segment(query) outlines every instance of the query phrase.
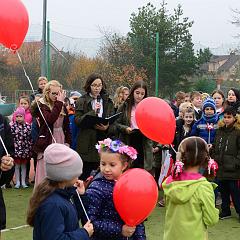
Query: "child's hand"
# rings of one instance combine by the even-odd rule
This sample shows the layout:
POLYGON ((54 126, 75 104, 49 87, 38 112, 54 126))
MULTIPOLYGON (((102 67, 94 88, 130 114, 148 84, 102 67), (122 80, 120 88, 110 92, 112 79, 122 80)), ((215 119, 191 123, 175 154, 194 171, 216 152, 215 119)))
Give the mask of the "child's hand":
POLYGON ((128 127, 125 129, 127 134, 130 134, 132 132, 132 128, 130 127, 128 127))
POLYGON ((160 150, 159 147, 154 147, 156 148, 152 148, 152 152, 155 153, 159 151, 160 150))
POLYGON ((78 188, 77 189, 77 190, 80 195, 83 195, 85 192, 85 187, 83 181, 79 180, 77 180, 77 182, 73 185, 78 188))
POLYGON ((0 160, 0 167, 2 171, 7 171, 11 169, 14 165, 14 161, 12 157, 5 155, 7 156, 3 156, 0 160))
POLYGON ((131 227, 127 225, 123 225, 122 230, 122 235, 125 237, 131 237, 134 233, 136 229, 136 227, 131 227))
POLYGON ((93 224, 89 221, 84 225, 84 229, 88 232, 89 237, 91 237, 94 231, 93 224))

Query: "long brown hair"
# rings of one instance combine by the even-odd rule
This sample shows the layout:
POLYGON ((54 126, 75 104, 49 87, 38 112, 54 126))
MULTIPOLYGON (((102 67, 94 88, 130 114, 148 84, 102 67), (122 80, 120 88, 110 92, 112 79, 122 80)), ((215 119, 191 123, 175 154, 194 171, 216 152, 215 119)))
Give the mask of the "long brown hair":
POLYGON ((142 81, 143 80, 139 80, 135 82, 130 91, 130 93, 126 101, 128 105, 127 109, 128 117, 129 121, 131 118, 131 114, 132 108, 134 104, 134 91, 139 88, 143 88, 145 91, 145 95, 143 99, 147 97, 148 95, 147 90, 147 86, 146 82, 142 81))
POLYGON ((29 205, 27 213, 27 222, 30 226, 34 226, 34 221, 37 210, 42 202, 52 193, 58 188, 59 188, 59 182, 56 182, 45 178, 36 188, 33 193, 29 201, 29 205))
POLYGON ((188 137, 183 140, 180 144, 178 148, 178 153, 180 153, 180 159, 184 164, 185 168, 197 166, 206 167, 209 159, 209 153, 207 144, 202 138, 198 137, 188 137))

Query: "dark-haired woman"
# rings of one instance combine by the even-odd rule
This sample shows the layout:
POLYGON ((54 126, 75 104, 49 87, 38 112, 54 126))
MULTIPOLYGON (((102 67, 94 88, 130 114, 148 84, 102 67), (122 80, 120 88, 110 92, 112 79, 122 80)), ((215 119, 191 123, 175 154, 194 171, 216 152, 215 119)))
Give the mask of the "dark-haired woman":
POLYGON ((132 167, 136 167, 143 168, 152 173, 153 169, 153 158, 152 145, 152 141, 147 138, 140 132, 136 122, 135 113, 138 102, 139 103, 145 98, 147 97, 147 86, 145 82, 140 80, 136 82, 131 89, 128 99, 119 107, 118 112, 123 112, 120 116, 116 121, 116 126, 120 134, 119 138, 125 143, 134 147, 138 151, 138 155, 137 159, 133 163, 132 167))
POLYGON ((97 142, 106 138, 112 130, 114 126, 108 125, 98 124, 93 126, 89 126, 84 120, 88 115, 95 116, 103 117, 103 118, 111 116, 114 114, 114 108, 112 100, 109 97, 106 91, 106 85, 103 80, 101 76, 97 74, 91 74, 87 79, 85 84, 84 89, 86 93, 77 100, 76 105, 75 121, 76 125, 80 128, 79 133, 77 139, 77 145, 76 150, 80 155, 84 163, 83 166, 83 173, 81 177, 84 181, 88 178, 93 170, 96 170, 99 166, 99 156, 95 147, 97 142))
POLYGON ((237 114, 240 114, 240 91, 238 89, 234 88, 230 88, 227 94, 227 100, 224 104, 224 108, 225 110, 227 106, 231 106, 236 110, 237 114))

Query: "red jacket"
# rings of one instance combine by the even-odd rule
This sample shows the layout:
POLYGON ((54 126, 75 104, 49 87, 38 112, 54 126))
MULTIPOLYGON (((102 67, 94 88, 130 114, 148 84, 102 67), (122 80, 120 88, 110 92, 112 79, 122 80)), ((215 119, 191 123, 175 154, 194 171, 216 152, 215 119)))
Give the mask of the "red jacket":
MULTIPOLYGON (((46 124, 41 115, 38 108, 36 108, 36 113, 35 111, 36 116, 40 119, 40 128, 38 138, 33 148, 36 153, 43 152, 46 148, 46 147, 52 143, 52 137, 46 124)), ((43 115, 51 130, 52 132, 53 130, 53 126, 55 122, 58 118, 61 112, 63 106, 63 102, 59 101, 55 101, 54 104, 52 111, 47 105, 40 102, 39 101, 39 105, 43 114, 43 115)), ((71 138, 69 124, 69 119, 67 111, 65 107, 64 106, 64 111, 66 115, 64 116, 63 127, 63 131, 65 135, 65 143, 71 144, 71 138)))

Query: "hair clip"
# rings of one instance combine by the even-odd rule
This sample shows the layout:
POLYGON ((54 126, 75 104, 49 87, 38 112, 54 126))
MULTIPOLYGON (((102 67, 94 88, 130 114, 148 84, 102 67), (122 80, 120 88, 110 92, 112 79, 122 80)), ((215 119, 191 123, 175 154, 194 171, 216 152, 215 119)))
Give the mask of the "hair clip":
POLYGON ((183 169, 184 163, 182 161, 178 160, 176 160, 174 167, 174 178, 178 177, 183 171, 183 169))
POLYGON ((212 170, 214 176, 216 176, 216 173, 218 169, 218 165, 216 161, 214 159, 210 158, 208 162, 208 173, 210 176, 212 170))

